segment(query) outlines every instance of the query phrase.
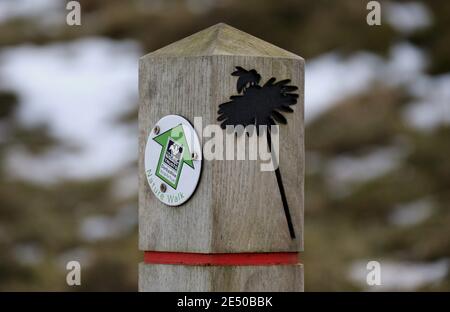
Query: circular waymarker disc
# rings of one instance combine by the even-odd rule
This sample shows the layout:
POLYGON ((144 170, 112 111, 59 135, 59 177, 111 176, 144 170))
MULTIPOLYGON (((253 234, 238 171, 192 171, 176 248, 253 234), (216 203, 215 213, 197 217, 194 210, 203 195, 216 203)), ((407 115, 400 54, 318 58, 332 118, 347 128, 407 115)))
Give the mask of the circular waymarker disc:
POLYGON ((160 201, 169 206, 177 206, 182 204, 188 200, 194 192, 198 183, 200 175, 202 163, 202 152, 199 139, 195 130, 189 122, 183 117, 176 115, 167 115, 159 120, 150 131, 146 146, 145 155, 145 167, 147 179, 151 190, 160 201))

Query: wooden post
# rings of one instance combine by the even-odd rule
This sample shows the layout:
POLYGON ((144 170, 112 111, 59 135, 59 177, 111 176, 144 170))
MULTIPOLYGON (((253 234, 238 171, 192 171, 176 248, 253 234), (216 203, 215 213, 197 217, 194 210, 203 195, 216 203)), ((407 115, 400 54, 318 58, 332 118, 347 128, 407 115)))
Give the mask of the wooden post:
POLYGON ((139 247, 145 254, 145 261, 139 265, 139 291, 303 291, 303 267, 298 258, 298 252, 303 251, 304 113, 304 60, 298 56, 225 24, 218 24, 144 56, 140 59, 139 80, 140 103, 139 110, 139 247), (284 189, 296 237, 292 238, 288 229, 279 186, 274 171, 260 171, 260 161, 242 160, 203 160, 201 177, 195 193, 187 202, 177 207, 170 207, 159 201, 152 192, 148 184, 144 164, 144 156, 147 140, 155 124, 164 116, 173 114, 183 116, 191 122, 198 116, 203 117, 203 124, 221 124, 217 121, 219 104, 229 101, 230 96, 236 94, 237 77, 232 75, 238 65, 247 70, 255 69, 261 76, 261 86, 273 76, 278 80, 291 79, 290 84, 297 86, 298 102, 291 108, 295 111, 284 114, 288 123, 279 127, 279 167, 282 173, 284 189))

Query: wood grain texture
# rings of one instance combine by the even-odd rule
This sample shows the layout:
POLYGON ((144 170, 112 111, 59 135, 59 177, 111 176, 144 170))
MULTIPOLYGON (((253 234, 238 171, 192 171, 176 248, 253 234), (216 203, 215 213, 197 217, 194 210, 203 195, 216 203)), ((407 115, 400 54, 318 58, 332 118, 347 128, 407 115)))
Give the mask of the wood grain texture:
POLYGON ((200 38, 190 40, 184 57, 182 45, 178 44, 176 49, 162 49, 141 58, 139 78, 140 105, 139 110, 139 248, 144 250, 214 253, 251 252, 302 251, 303 246, 304 116, 304 63, 303 59, 281 49, 275 49, 269 44, 263 45, 261 40, 249 35, 244 37, 240 31, 237 36, 232 29, 221 24, 212 30, 216 34, 206 33, 202 35, 208 43, 203 46, 207 51, 193 50, 200 38), (261 84, 273 77, 292 80, 292 84, 298 86, 299 100, 294 107, 294 113, 285 113, 289 124, 280 126, 280 167, 297 237, 294 241, 289 235, 280 195, 274 172, 261 172, 259 161, 242 160, 226 161, 217 160, 211 161, 203 160, 202 174, 196 191, 189 201, 178 207, 169 207, 158 201, 151 191, 146 180, 144 165, 144 151, 149 132, 158 120, 167 114, 178 114, 193 122, 196 116, 203 117, 203 125, 216 123, 218 105, 227 101, 236 91, 236 78, 230 75, 236 65, 249 69, 256 69, 262 76, 261 84), (239 54, 251 49, 251 55, 232 55, 224 50, 228 42, 246 47, 240 49, 239 54))
POLYGON ((303 276, 303 267, 301 264, 297 265, 275 266, 241 266, 237 267, 201 266, 165 265, 151 265, 140 263, 139 268, 139 291, 144 292, 172 291, 181 292, 198 292, 203 291, 226 292, 267 292, 272 291, 281 292, 292 291, 297 292, 304 291, 303 276))

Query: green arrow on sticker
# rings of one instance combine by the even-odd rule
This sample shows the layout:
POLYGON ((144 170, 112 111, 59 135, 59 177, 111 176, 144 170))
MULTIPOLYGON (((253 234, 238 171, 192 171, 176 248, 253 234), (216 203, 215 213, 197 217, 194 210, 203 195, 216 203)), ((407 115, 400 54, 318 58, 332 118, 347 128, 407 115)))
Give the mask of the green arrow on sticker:
POLYGON ((194 166, 185 135, 182 124, 180 124, 175 127, 170 129, 159 135, 153 138, 153 140, 162 146, 157 168, 156 169, 156 175, 174 189, 177 189, 178 182, 183 168, 184 162, 194 170, 194 166))

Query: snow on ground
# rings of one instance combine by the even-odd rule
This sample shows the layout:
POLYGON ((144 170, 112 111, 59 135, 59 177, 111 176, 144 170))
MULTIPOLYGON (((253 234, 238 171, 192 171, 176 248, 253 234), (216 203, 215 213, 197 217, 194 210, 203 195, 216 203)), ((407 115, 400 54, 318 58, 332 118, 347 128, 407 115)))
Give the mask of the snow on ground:
POLYGON ((383 175, 398 167, 402 160, 408 153, 408 149, 400 146, 388 146, 390 147, 375 148, 364 155, 359 157, 346 155, 340 155, 328 161, 325 169, 327 185, 330 191, 338 196, 344 196, 350 192, 353 186, 358 185, 362 182, 365 182, 383 175))
POLYGON ((426 55, 418 48, 408 43, 400 42, 391 47, 387 61, 372 53, 364 52, 358 52, 346 58, 335 52, 325 54, 311 60, 306 60, 305 85, 305 117, 307 122, 312 121, 337 103, 349 96, 357 94, 370 89, 374 83, 382 83, 393 86, 405 84, 411 84, 424 75, 423 72, 426 67, 426 55))
POLYGON ((415 225, 419 223, 424 221, 433 214, 433 205, 432 201, 428 198, 423 198, 415 201, 399 205, 397 205, 388 218, 390 223, 398 226, 405 227, 415 225))
POLYGON ((27 18, 27 17, 44 19, 45 17, 46 20, 51 19, 56 16, 63 17, 63 21, 65 22, 64 15, 59 14, 63 11, 66 1, 56 0, 38 0, 40 1, 32 0, 0 0, 0 23, 5 22, 11 19, 16 18, 27 18))
POLYGON ((401 262, 386 260, 380 261, 381 279, 381 286, 369 286, 366 282, 366 278, 369 271, 366 269, 367 261, 357 261, 351 264, 348 274, 350 279, 356 283, 366 288, 366 290, 383 291, 411 291, 419 288, 425 286, 440 282, 447 276, 449 269, 449 259, 442 259, 437 261, 425 263, 426 262, 401 262))
POLYGON ((450 74, 444 74, 436 77, 420 76, 410 88, 412 93, 419 98, 414 101, 404 110, 404 117, 411 126, 424 130, 432 130, 437 126, 445 124, 450 125, 450 74))
POLYGON ((9 158, 9 167, 12 174, 43 182, 59 176, 82 178, 112 174, 135 159, 137 148, 136 129, 118 125, 115 121, 121 114, 134 110, 137 102, 137 82, 138 58, 142 52, 134 42, 116 42, 108 39, 92 38, 67 43, 55 44, 41 47, 26 45, 7 49, 0 53, 0 78, 4 86, 18 92, 21 102, 18 119, 24 124, 31 125, 42 123, 48 124, 53 135, 70 145, 83 148, 80 152, 68 151, 57 149, 39 157, 34 157, 17 148, 12 150, 9 158))
POLYGON ((383 3, 383 8, 385 8, 383 14, 386 14, 386 18, 389 24, 399 31, 403 33, 408 34, 413 32, 427 27, 431 25, 432 19, 431 13, 428 9, 424 3, 418 2, 409 2, 405 3, 391 2, 383 3))

